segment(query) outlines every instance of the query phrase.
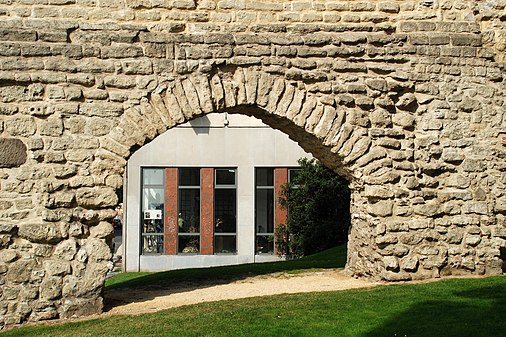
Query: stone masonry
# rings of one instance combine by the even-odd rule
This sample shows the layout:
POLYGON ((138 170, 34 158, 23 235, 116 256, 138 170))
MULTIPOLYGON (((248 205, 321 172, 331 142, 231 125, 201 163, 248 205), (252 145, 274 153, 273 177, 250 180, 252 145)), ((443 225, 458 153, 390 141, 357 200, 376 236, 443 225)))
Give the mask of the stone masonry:
POLYGON ((314 0, 281 1, 267 0, 0 0, 0 327, 24 322, 84 315, 101 312, 104 278, 111 266, 109 245, 112 229, 108 222, 115 214, 117 191, 122 185, 126 161, 135 150, 170 128, 207 113, 226 111, 256 116, 272 127, 281 130, 332 169, 348 178, 352 189, 352 226, 349 238, 347 270, 351 275, 389 281, 434 278, 442 275, 501 274, 500 250, 506 247, 506 147, 501 142, 506 133, 504 62, 506 45, 506 3, 502 0, 470 1, 336 1, 314 0))

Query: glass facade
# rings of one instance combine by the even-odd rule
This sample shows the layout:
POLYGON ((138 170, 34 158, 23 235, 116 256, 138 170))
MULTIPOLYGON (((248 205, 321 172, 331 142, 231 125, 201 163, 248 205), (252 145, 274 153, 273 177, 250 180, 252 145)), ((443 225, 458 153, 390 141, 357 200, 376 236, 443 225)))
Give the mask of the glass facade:
MULTIPOLYGON (((142 168, 142 203, 141 254, 237 254, 237 212, 237 169, 231 168, 201 169, 197 168, 142 168), (206 214, 209 214, 211 222, 204 221, 204 228, 201 223, 202 219, 206 219, 206 214), (202 187, 202 181, 214 182, 213 185, 202 187), (211 180, 201 180, 209 176, 206 171, 210 173, 211 180), (164 221, 168 221, 169 227, 165 228, 164 221), (164 252, 164 239, 166 247, 169 251, 164 252), (201 200, 207 195, 207 200, 201 200)), ((254 216, 255 236, 255 254, 274 254, 274 241, 276 210, 275 168, 255 168, 254 216)), ((288 169, 288 179, 292 181, 300 169, 288 169)))

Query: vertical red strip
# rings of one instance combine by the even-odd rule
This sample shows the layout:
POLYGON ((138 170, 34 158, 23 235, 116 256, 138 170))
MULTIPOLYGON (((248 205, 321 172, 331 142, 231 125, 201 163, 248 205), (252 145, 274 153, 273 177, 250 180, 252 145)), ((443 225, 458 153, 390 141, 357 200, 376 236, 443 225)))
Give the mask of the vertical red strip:
MULTIPOLYGON (((286 224, 288 213, 287 208, 282 208, 278 201, 278 199, 282 190, 282 186, 288 182, 288 168, 275 168, 274 173, 274 190, 275 196, 274 194, 275 202, 274 223, 275 229, 278 224, 286 224)), ((275 254, 276 252, 276 244, 275 246, 275 254)))
POLYGON ((164 245, 164 250, 166 255, 177 255, 178 221, 178 172, 177 168, 165 168, 165 210, 164 245))
POLYGON ((214 168, 201 168, 201 227, 200 231, 201 235, 201 255, 214 255, 214 168))

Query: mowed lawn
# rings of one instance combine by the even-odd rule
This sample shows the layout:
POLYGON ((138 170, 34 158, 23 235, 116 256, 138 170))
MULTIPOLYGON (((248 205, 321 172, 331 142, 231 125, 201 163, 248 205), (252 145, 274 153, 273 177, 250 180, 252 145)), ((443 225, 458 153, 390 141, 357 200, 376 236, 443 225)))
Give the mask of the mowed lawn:
MULTIPOLYGON (((33 326, 13 329, 0 334, 4 336, 217 336, 399 336, 474 336, 506 336, 506 276, 484 278, 454 279, 418 284, 400 284, 379 286, 374 288, 330 292, 274 296, 208 303, 177 308, 156 313, 136 316, 117 316, 72 323, 33 326)), ((160 285, 166 285, 170 282, 186 279, 179 272, 171 276, 167 273, 121 275, 110 281, 109 287, 122 287, 125 283, 134 288, 137 282, 150 280, 160 285)), ((226 269, 221 278, 233 278, 242 276, 242 270, 226 269)), ((319 255, 320 262, 340 252, 339 249, 319 255)), ((286 262, 296 264, 287 271, 294 272, 307 268, 296 265, 300 260, 286 262)), ((221 267, 206 272, 214 275, 220 271, 221 267)), ((308 268, 325 268, 311 265, 309 256, 308 268)), ((274 264, 266 269, 282 268, 274 264)), ((194 270, 189 273, 193 276, 200 274, 194 270)), ((249 273, 262 273, 263 269, 254 272, 250 269, 249 273)), ((312 258, 318 260, 318 255, 312 258)))

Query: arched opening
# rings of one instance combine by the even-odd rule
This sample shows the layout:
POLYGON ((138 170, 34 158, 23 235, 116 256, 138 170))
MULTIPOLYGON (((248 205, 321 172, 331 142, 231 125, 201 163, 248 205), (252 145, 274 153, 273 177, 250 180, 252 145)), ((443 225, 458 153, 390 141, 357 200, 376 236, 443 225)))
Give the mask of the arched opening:
MULTIPOLYGON (((276 261, 286 252, 278 249, 276 234, 278 227, 287 223, 288 210, 278 202, 283 188, 300 169, 297 162, 301 158, 314 158, 286 134, 263 123, 258 117, 269 118, 265 111, 248 106, 245 110, 249 114, 241 114, 242 110, 238 107, 234 113, 214 113, 203 115, 168 130, 137 150, 129 159, 125 176, 125 215, 123 228, 124 242, 122 253, 124 270, 129 271, 154 271, 259 262, 276 261)), ((283 126, 290 126, 289 122, 284 121, 283 126)))
MULTIPOLYGON (((360 173, 354 176, 350 167, 358 161, 358 167, 366 165, 383 155, 374 154, 367 156, 371 142, 364 127, 354 127, 346 121, 348 113, 345 106, 341 106, 331 95, 314 94, 298 87, 298 83, 247 68, 220 69, 213 74, 193 74, 161 82, 148 98, 141 100, 139 105, 128 107, 117 126, 101 142, 103 148, 124 158, 128 158, 137 150, 164 132, 186 122, 191 122, 202 116, 207 116, 211 113, 226 113, 231 116, 238 115, 254 117, 261 120, 265 125, 286 135, 302 148, 335 172, 344 177, 350 182, 353 200, 355 191, 361 190, 360 173)), ((360 245, 354 245, 354 221, 360 217, 352 218, 350 240, 354 251, 369 246, 372 236, 371 230, 360 230, 360 245)), ((368 260, 362 269, 366 269, 373 264, 371 253, 356 253, 355 260, 368 260)), ((172 233, 173 251, 177 253, 178 247, 182 246, 177 235, 172 233)), ((352 214, 363 208, 363 200, 357 204, 352 201, 352 214)), ((185 219, 179 219, 179 210, 170 221, 177 223, 185 219)), ((139 256, 140 242, 133 242, 132 246, 138 246, 135 255, 139 256)), ((366 221, 358 221, 361 226, 370 226, 366 221)), ((378 270, 370 273, 366 271, 367 276, 378 274, 378 270)), ((161 217, 163 213, 154 212, 153 216, 161 217)), ((140 270, 137 264, 132 270, 140 270)), ((120 164, 126 167, 126 161, 120 164)))

